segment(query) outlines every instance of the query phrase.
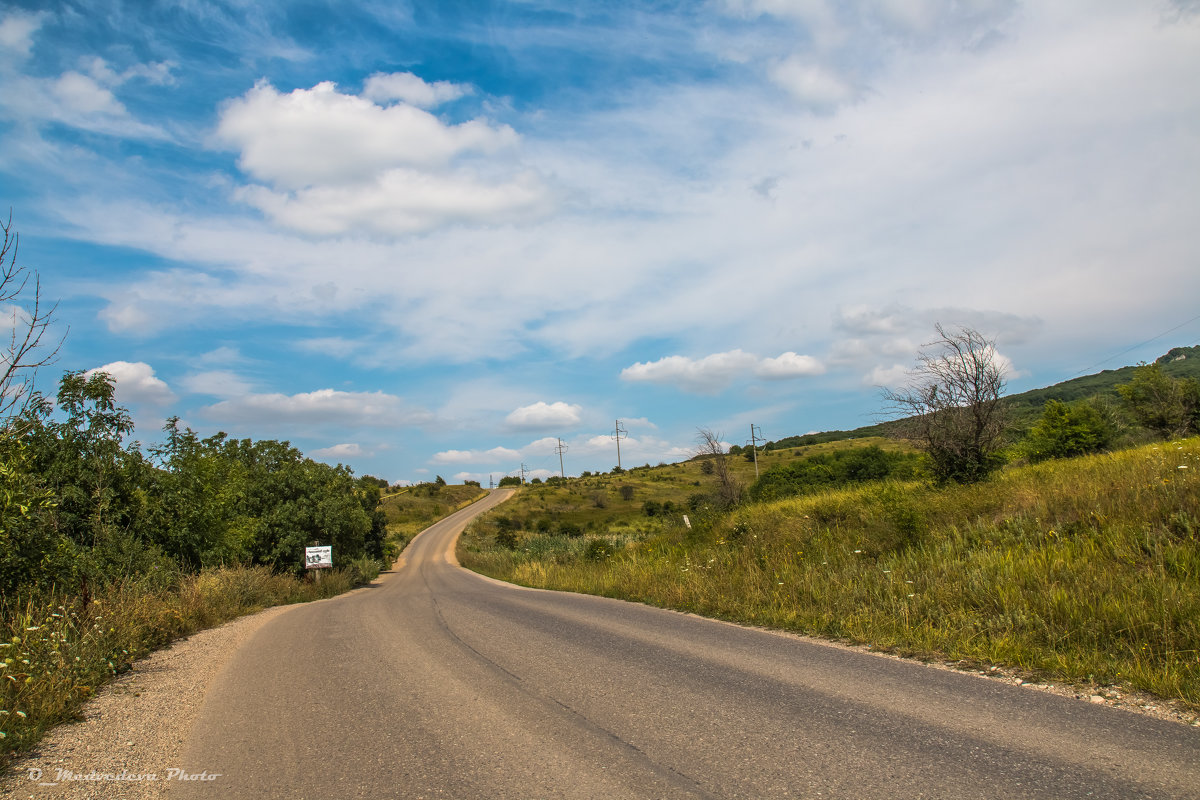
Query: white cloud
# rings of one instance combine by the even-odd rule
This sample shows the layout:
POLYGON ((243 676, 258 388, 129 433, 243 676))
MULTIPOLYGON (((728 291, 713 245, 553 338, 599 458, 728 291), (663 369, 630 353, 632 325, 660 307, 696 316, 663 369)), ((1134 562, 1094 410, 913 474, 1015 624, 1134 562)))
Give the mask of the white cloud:
POLYGON ((349 392, 331 389, 321 389, 312 392, 289 395, 278 393, 249 394, 221 401, 201 409, 201 414, 208 419, 220 422, 254 424, 263 426, 294 425, 333 425, 349 427, 396 427, 413 424, 422 424, 430 421, 431 415, 426 411, 408 406, 400 397, 382 392, 349 392))
POLYGON ((541 430, 551 428, 573 427, 579 424, 581 420, 582 406, 575 404, 570 404, 560 401, 550 404, 541 401, 516 409, 506 417, 505 422, 509 428, 519 430, 541 430))
POLYGON ((167 384, 155 376, 155 371, 150 365, 143 362, 116 361, 87 371, 85 375, 90 376, 98 372, 105 372, 114 380, 116 398, 119 403, 142 404, 157 406, 164 406, 175 401, 176 397, 167 384))
POLYGON ((34 34, 41 25, 45 12, 31 14, 15 11, 0 21, 0 48, 14 53, 19 57, 24 58, 29 56, 33 44, 34 34))
POLYGON ((316 185, 359 183, 389 169, 402 167, 441 168, 461 155, 471 153, 490 154, 516 146, 519 137, 509 126, 493 126, 480 119, 449 126, 427 112, 406 104, 382 107, 365 98, 342 93, 329 81, 283 94, 264 81, 223 107, 216 133, 219 140, 240 150, 239 166, 251 176, 290 191, 316 185))
POLYGON ((828 112, 855 100, 859 93, 852 84, 831 69, 820 64, 809 63, 793 56, 778 64, 771 71, 771 78, 790 93, 804 106, 817 111, 828 112))
POLYGON ((703 394, 717 394, 739 378, 753 376, 771 380, 796 378, 821 374, 825 371, 823 365, 813 357, 801 355, 789 351, 775 358, 761 358, 739 349, 713 354, 697 360, 683 356, 668 356, 653 362, 637 363, 621 371, 621 378, 626 381, 655 383, 672 385, 684 391, 703 394))
POLYGON ((461 464, 494 463, 500 461, 512 461, 521 457, 521 452, 503 447, 498 446, 485 451, 465 450, 449 450, 436 453, 431 460, 434 464, 461 464))
POLYGON ((435 453, 431 460, 433 463, 440 464, 474 463, 478 461, 476 453, 472 451, 450 450, 435 453))
POLYGON ((390 101, 401 101, 420 108, 432 108, 473 93, 473 88, 468 85, 458 84, 446 81, 427 82, 410 72, 402 73, 374 73, 365 82, 362 97, 378 103, 390 101))
POLYGON ((358 230, 381 235, 395 235, 425 231, 443 224, 458 223, 498 224, 536 218, 549 209, 549 196, 539 177, 531 171, 521 171, 502 181, 494 182, 483 180, 472 170, 430 172, 404 168, 385 170, 372 180, 356 185, 323 185, 292 191, 274 191, 262 186, 247 186, 234 193, 237 198, 264 212, 276 222, 290 228, 318 235, 336 235, 358 230))
POLYGON ((210 370, 188 375, 180 381, 180 385, 187 391, 194 394, 207 395, 222 398, 234 398, 252 394, 253 386, 238 374, 229 370, 210 370))
POLYGON ((864 381, 867 385, 893 388, 905 385, 910 379, 910 368, 900 364, 895 364, 889 367, 876 367, 865 377, 864 381))
MULTIPOLYGON (((477 118, 451 125, 407 102, 384 106, 373 102, 397 81, 378 80, 361 96, 341 93, 331 81, 283 94, 264 81, 222 108, 216 139, 240 152, 239 167, 262 184, 243 187, 234 196, 264 212, 279 224, 311 234, 329 235, 361 230, 385 236, 428 230, 452 222, 496 224, 538 217, 550 209, 551 195, 538 175, 510 160, 520 139, 512 128, 477 118)), ((410 76, 437 95, 448 96, 449 90, 410 76)))
POLYGON ((778 380, 819 375, 825 373, 825 368, 823 364, 813 357, 789 351, 775 358, 765 358, 761 360, 753 372, 757 377, 773 380, 778 380))
POLYGON ((348 459, 372 455, 366 451, 357 443, 343 443, 334 445, 329 447, 316 449, 307 454, 312 457, 327 459, 348 459))

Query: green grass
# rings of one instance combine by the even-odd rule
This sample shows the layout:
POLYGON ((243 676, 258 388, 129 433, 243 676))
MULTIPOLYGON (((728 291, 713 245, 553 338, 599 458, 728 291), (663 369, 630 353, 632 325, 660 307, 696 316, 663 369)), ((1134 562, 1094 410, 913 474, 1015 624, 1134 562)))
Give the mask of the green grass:
POLYGON ((680 519, 594 523, 577 539, 521 529, 512 549, 495 544, 494 517, 529 507, 534 496, 524 492, 515 508, 506 504, 471 528, 460 543, 460 561, 474 570, 526 585, 599 594, 875 646, 904 654, 977 664, 1005 665, 1059 681, 1126 685, 1200 709, 1200 438, 1113 453, 1010 469, 978 485, 938 488, 919 483, 886 483, 743 507, 727 515, 693 515, 690 531, 680 519))
POLYGON ((447 515, 472 503, 487 493, 479 487, 472 485, 452 485, 422 484, 415 487, 407 487, 381 498, 380 507, 387 519, 389 549, 398 553, 422 530, 447 515))
POLYGON ((14 754, 31 748, 51 726, 77 717, 83 704, 102 685, 130 667, 133 662, 177 638, 271 606, 334 596, 378 576, 381 564, 361 558, 339 569, 327 570, 319 582, 274 573, 267 567, 220 568, 161 580, 158 585, 147 579, 115 584, 100 591, 86 604, 76 597, 40 594, 0 601, 0 750, 0 774, 7 768, 14 754))

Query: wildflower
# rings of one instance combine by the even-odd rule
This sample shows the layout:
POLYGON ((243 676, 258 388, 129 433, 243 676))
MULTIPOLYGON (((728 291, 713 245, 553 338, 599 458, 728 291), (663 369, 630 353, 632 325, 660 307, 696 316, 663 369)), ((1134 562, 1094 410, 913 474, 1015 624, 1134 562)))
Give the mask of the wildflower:
POLYGON ((6 738, 6 733, 2 731, 0 731, 0 739, 6 738))
POLYGON ((912 598, 916 596, 913 594, 908 594, 907 597, 912 598))
POLYGON ((31 627, 27 627, 24 629, 28 632, 36 631, 40 629, 39 626, 29 626, 31 627))

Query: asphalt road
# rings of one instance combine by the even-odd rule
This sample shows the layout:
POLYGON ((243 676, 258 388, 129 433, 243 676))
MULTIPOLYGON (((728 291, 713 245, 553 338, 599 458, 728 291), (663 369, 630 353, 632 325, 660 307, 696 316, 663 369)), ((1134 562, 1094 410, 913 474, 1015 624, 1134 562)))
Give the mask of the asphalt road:
POLYGON ((171 796, 217 798, 1071 798, 1200 798, 1200 730, 985 679, 629 603, 577 595, 520 589, 479 577, 453 564, 452 541, 470 517, 507 496, 500 492, 430 528, 411 543, 403 566, 377 587, 289 610, 264 627, 235 653, 208 693, 185 750, 185 769, 220 777, 171 785, 171 796))

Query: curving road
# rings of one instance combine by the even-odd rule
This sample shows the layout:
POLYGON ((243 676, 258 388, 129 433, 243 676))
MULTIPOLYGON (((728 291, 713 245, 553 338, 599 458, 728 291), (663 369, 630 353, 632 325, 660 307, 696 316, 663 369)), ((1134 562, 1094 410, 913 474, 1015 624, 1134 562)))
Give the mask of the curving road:
POLYGON ((501 490, 423 532, 407 549, 404 564, 378 586, 289 610, 264 627, 235 653, 209 691, 186 748, 185 769, 220 777, 171 785, 171 796, 217 798, 940 798, 1200 798, 1200 730, 962 674, 609 599, 515 588, 464 571, 453 562, 453 540, 472 516, 508 498, 501 490))

